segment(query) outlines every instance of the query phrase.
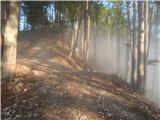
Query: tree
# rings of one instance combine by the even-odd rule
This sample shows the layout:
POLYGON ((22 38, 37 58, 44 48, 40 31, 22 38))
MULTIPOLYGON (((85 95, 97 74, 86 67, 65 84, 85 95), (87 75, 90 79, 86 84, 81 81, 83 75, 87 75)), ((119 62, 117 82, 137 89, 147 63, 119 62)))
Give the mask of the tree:
POLYGON ((126 77, 127 81, 130 81, 130 61, 131 49, 131 45, 130 47, 131 43, 131 24, 130 15, 131 17, 130 12, 130 1, 127 1, 127 54, 126 58, 127 56, 126 62, 127 60, 127 66, 126 77))
POLYGON ((144 49, 144 77, 146 78, 144 78, 146 81, 147 66, 148 52, 149 48, 148 50, 149 46, 149 38, 148 34, 149 36, 148 31, 148 23, 149 25, 148 18, 148 0, 146 0, 144 4, 144 12, 145 16, 144 20, 145 24, 145 36, 144 40, 145 38, 144 49))
POLYGON ((32 29, 37 29, 41 27, 43 25, 45 25, 47 27, 48 24, 49 26, 49 21, 47 17, 47 6, 51 3, 48 1, 42 1, 38 2, 34 1, 23 1, 24 7, 23 6, 24 10, 23 8, 24 13, 27 17, 29 24, 31 25, 32 29))
MULTIPOLYGON (((119 25, 121 21, 119 20, 121 19, 116 19, 116 24, 115 22, 116 25, 116 29, 115 27, 116 31, 115 30, 117 37, 116 35, 117 39, 117 62, 116 60, 117 64, 117 74, 120 75, 120 71, 119 73, 120 69, 120 25, 119 25)), ((121 7, 121 2, 118 1, 114 4, 116 4, 116 14, 117 16, 121 16, 121 12, 120 5, 121 7)))
POLYGON ((139 28, 138 29, 138 56, 137 71, 137 89, 140 93, 144 93, 145 91, 145 41, 146 43, 145 38, 145 29, 144 24, 145 26, 144 19, 144 4, 145 6, 144 2, 140 1, 138 3, 138 19, 139 17, 138 24, 139 28))
POLYGON ((71 34, 72 37, 71 38, 70 44, 71 42, 71 50, 69 56, 70 57, 72 57, 73 54, 76 53, 76 49, 78 46, 78 41, 80 33, 80 29, 82 22, 83 8, 84 10, 83 2, 66 2, 65 6, 64 6, 66 10, 66 12, 68 16, 68 19, 70 20, 68 20, 71 24, 71 29, 72 27, 71 34))
POLYGON ((80 30, 81 20, 81 19, 76 22, 78 22, 78 26, 76 32, 77 32, 76 35, 75 41, 73 45, 72 49, 69 56, 71 58, 73 54, 73 52, 77 52, 75 51, 78 44, 78 39, 80 30))
POLYGON ((84 48, 83 53, 84 57, 88 62, 89 54, 89 50, 88 45, 89 47, 90 33, 90 22, 89 7, 89 1, 87 0, 86 3, 84 13, 84 48), (86 54, 84 54, 85 52, 86 50, 86 54))
POLYGON ((132 50, 132 54, 130 55, 132 55, 131 68, 131 84, 135 90, 136 86, 137 80, 137 68, 136 70, 137 66, 136 68, 137 62, 136 47, 136 1, 134 1, 133 4, 133 32, 132 36, 133 40, 132 38, 132 45, 131 43, 132 47, 131 45, 132 50))
POLYGON ((16 64, 16 51, 17 41, 18 23, 18 19, 19 9, 18 2, 13 1, 9 1, 5 2, 5 1, 0 3, 2 3, 2 19, 1 17, 2 25, 2 36, 1 34, 2 42, 2 49, 1 54, 2 52, 2 56, 1 60, 2 60, 1 66, 2 84, 6 84, 7 83, 14 78, 15 74, 16 64))

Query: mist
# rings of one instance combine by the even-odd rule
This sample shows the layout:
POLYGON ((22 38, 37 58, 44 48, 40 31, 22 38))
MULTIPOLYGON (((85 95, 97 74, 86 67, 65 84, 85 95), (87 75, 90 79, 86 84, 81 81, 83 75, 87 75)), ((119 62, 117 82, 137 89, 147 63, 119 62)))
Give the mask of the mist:
POLYGON ((21 119, 52 120, 130 120, 160 120, 160 28, 160 2, 156 1, 128 1, 124 0, 118 1, 91 1, 87 0, 85 1, 2 1, 1 4, 2 9, 1 20, 1 61, 2 113, 2 119, 13 120, 21 119))

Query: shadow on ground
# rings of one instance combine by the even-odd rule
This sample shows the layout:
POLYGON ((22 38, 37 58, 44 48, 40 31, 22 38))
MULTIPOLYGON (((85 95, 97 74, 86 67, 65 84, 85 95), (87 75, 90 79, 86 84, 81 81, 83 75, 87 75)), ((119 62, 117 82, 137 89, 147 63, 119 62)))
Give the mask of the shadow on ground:
POLYGON ((156 106, 145 100, 128 88, 127 84, 125 84, 116 77, 111 75, 106 75, 101 73, 82 71, 75 69, 64 57, 57 55, 55 44, 48 39, 39 37, 39 39, 32 36, 30 38, 26 38, 18 42, 18 49, 17 72, 17 77, 7 86, 2 89, 2 119, 21 120, 31 120, 29 119, 41 120, 106 120, 158 120, 159 110, 156 106), (37 40, 35 42, 33 38, 37 40))

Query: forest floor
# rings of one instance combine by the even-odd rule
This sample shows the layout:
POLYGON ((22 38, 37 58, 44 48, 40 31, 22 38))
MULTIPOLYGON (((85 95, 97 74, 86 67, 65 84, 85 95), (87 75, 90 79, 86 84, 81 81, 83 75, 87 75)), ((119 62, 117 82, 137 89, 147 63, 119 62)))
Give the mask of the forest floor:
POLYGON ((160 109, 155 105, 144 99, 139 95, 135 93, 121 80, 117 77, 113 75, 108 75, 101 73, 90 71, 88 70, 90 69, 86 64, 75 59, 69 59, 67 56, 67 52, 59 45, 48 37, 42 37, 39 33, 38 36, 30 33, 24 37, 23 34, 18 42, 17 72, 16 77, 8 86, 2 86, 2 119, 5 120, 70 120, 160 120, 160 109))

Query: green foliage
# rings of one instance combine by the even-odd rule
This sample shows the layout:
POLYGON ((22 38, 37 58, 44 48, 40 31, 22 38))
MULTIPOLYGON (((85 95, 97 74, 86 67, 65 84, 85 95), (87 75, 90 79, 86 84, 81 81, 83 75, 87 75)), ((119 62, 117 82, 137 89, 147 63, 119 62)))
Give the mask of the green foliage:
MULTIPOLYGON (((33 1, 21 1, 23 2, 20 2, 24 4, 22 8, 24 12, 28 19, 28 23, 32 26, 33 29, 42 25, 48 25, 50 22, 47 17, 47 7, 54 3, 54 11, 56 8, 56 10, 64 20, 73 23, 80 19, 83 20, 84 18, 85 7, 86 1, 51 1, 53 2, 47 1, 43 1, 39 2, 33 1)), ((124 11, 125 7, 126 4, 122 4, 125 2, 121 1, 107 1, 105 5, 103 1, 89 1, 89 13, 91 20, 91 24, 93 24, 95 23, 102 28, 106 29, 109 28, 116 29, 117 25, 119 26, 119 29, 121 29, 121 32, 125 31, 127 24, 124 11)))
POLYGON ((48 24, 48 20, 46 16, 47 12, 46 6, 47 7, 49 3, 49 2, 40 1, 42 2, 31 1, 25 1, 23 2, 24 4, 24 12, 28 19, 29 24, 31 25, 33 29, 39 26, 40 25, 48 24))
POLYGON ((91 4, 92 6, 90 10, 91 21, 94 23, 95 21, 100 27, 105 28, 116 29, 118 25, 120 30, 121 28, 121 32, 124 32, 126 28, 127 24, 127 20, 126 20, 124 11, 125 7, 125 3, 124 5, 122 1, 113 1, 107 2, 108 7, 103 3, 100 1, 96 1, 91 4), (110 6, 112 7, 109 7, 110 6))
POLYGON ((81 16, 83 11, 84 6, 84 2, 76 1, 78 2, 73 2, 67 1, 69 2, 65 2, 64 6, 67 14, 68 15, 68 19, 72 22, 77 21, 77 18, 78 20, 81 16))

